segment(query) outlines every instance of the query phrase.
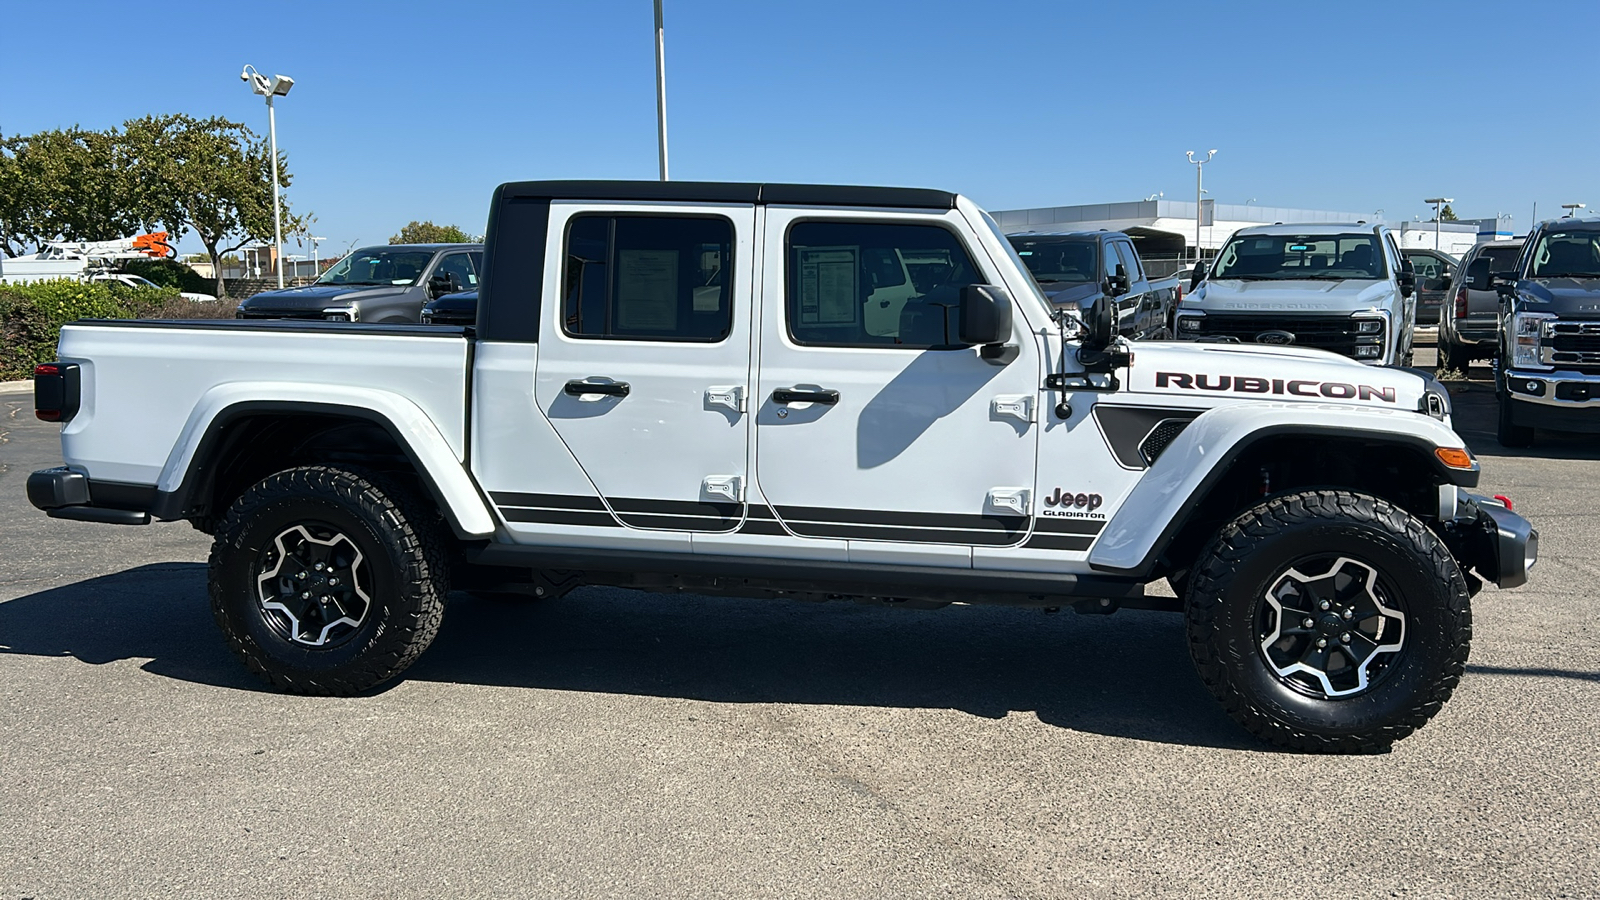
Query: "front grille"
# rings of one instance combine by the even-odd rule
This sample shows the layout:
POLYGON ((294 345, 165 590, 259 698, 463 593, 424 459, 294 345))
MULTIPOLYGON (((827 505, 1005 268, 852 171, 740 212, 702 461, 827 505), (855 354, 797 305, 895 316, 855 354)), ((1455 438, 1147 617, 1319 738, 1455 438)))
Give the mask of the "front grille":
POLYGON ((1548 325, 1550 335, 1543 354, 1545 362, 1551 365, 1574 368, 1585 371, 1600 370, 1600 321, 1555 321, 1548 325))
POLYGON ((259 319, 297 319, 324 320, 324 314, 321 309, 301 309, 279 310, 245 308, 241 311, 240 318, 259 319))
POLYGON ((1353 357, 1357 343, 1381 343, 1383 335, 1357 335, 1356 328, 1359 320, 1346 316, 1308 316, 1209 314, 1200 320, 1198 335, 1208 337, 1225 337, 1235 339, 1242 343, 1272 343, 1257 340, 1257 336, 1267 332, 1286 332, 1295 336, 1292 345, 1327 350, 1353 357))

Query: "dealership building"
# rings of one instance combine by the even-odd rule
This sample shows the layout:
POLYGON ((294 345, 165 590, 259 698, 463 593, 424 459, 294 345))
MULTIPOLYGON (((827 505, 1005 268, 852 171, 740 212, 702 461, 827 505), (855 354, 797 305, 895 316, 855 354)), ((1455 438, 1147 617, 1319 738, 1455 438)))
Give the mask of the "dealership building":
MULTIPOLYGON (((1099 230, 1120 231, 1131 235, 1154 273, 1171 274, 1181 261, 1195 259, 1196 225, 1196 203, 1152 198, 1141 201, 995 211, 992 215, 1005 233, 1091 231, 1099 230)), ((1477 242, 1496 239, 1502 229, 1509 236, 1509 218, 1438 223, 1409 221, 1388 224, 1380 214, 1264 206, 1253 204, 1221 204, 1208 200, 1203 203, 1198 239, 1205 256, 1214 255, 1231 234, 1242 228, 1259 225, 1302 223, 1387 223, 1402 248, 1432 248, 1436 245, 1445 252, 1460 257, 1477 242)))

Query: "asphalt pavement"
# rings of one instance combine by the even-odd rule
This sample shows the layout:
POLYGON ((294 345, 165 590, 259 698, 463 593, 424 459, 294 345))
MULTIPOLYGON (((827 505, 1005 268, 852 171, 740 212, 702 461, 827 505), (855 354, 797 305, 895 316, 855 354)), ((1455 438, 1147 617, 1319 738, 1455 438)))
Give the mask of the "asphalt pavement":
POLYGON ((135 528, 57 521, 33 510, 22 495, 27 472, 60 462, 56 427, 33 420, 29 395, 0 394, 0 900, 97 897, 1169 897, 1594 897, 1600 894, 1600 755, 1593 726, 1600 711, 1600 629, 1590 582, 1600 571, 1600 441, 1563 437, 1528 451, 1503 451, 1493 440, 1493 392, 1481 380, 1454 386, 1457 426, 1483 462, 1483 488, 1510 496, 1542 533, 1542 558, 1526 588, 1478 595, 1470 673, 1439 717, 1385 756, 1329 758, 1282 753, 1255 742, 1223 714, 1192 673, 1179 616, 1131 611, 1104 618, 964 606, 932 611, 584 589, 555 602, 491 603, 456 595, 437 643, 396 685, 355 699, 295 698, 263 691, 225 649, 205 598, 206 537, 181 523, 135 528))

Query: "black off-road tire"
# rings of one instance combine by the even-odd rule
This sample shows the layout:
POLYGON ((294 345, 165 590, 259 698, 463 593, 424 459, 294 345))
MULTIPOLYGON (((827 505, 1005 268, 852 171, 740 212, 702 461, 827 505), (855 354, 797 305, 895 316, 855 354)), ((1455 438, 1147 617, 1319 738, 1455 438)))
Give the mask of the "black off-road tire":
POLYGON ((401 674, 430 645, 439 630, 449 587, 443 527, 436 509, 419 501, 402 487, 372 472, 314 465, 279 472, 254 485, 230 507, 217 530, 209 562, 209 587, 214 616, 230 646, 250 670, 281 691, 313 695, 351 695, 370 690, 401 674), (360 624, 339 626, 341 639, 316 647, 289 637, 300 625, 286 629, 283 616, 265 607, 265 588, 257 583, 268 562, 278 558, 274 543, 298 525, 321 537, 340 535, 362 554, 365 603, 360 624))
POLYGON ((1195 566, 1185 603, 1189 646, 1200 677, 1230 716, 1250 732, 1278 747, 1307 752, 1380 753, 1430 720, 1449 698, 1464 672, 1470 648, 1471 620, 1468 586, 1451 554, 1423 522, 1385 500, 1363 494, 1324 490, 1285 495, 1252 508, 1223 528, 1195 566), (1402 649, 1366 688, 1345 696, 1318 696, 1283 677, 1269 664, 1262 637, 1263 597, 1298 562, 1332 556, 1352 558, 1375 570, 1406 618, 1402 649))

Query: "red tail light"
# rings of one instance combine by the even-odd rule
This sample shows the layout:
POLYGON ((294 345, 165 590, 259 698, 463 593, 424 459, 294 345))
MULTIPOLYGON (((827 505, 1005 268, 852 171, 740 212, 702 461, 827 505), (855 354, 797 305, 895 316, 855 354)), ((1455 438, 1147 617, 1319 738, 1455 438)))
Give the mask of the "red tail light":
POLYGON ((81 379, 79 365, 55 362, 36 366, 34 372, 34 388, 36 415, 38 419, 49 422, 61 422, 70 421, 79 409, 81 393, 81 379))
POLYGON ((1454 304, 1454 317, 1461 320, 1467 316, 1468 308, 1468 290, 1464 285, 1456 293, 1454 304))
POLYGON ((1181 304, 1184 294, 1184 289, 1181 283, 1176 288, 1176 302, 1181 304))

